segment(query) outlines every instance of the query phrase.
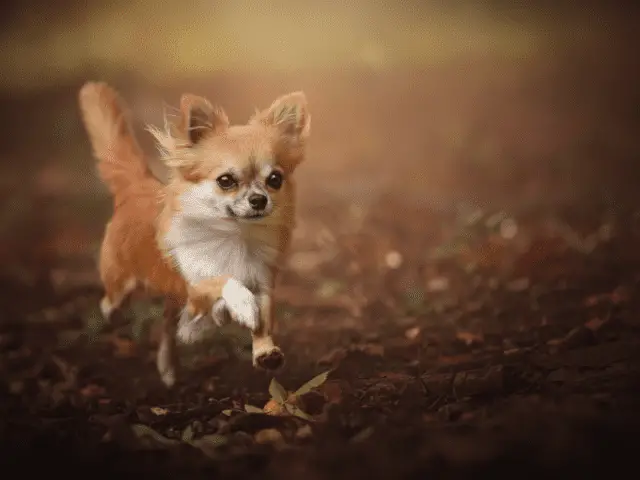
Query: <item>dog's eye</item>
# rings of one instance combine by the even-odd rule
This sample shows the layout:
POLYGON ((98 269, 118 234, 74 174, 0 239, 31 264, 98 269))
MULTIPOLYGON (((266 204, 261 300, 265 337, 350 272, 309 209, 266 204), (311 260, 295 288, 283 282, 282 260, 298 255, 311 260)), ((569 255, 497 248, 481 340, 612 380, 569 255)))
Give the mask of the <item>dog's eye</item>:
POLYGON ((274 171, 267 177, 266 184, 271 188, 277 190, 282 187, 283 178, 282 174, 278 171, 274 171))
POLYGON ((220 188, 224 190, 227 190, 232 188, 236 186, 237 182, 236 181, 231 175, 225 174, 217 178, 216 181, 220 188))

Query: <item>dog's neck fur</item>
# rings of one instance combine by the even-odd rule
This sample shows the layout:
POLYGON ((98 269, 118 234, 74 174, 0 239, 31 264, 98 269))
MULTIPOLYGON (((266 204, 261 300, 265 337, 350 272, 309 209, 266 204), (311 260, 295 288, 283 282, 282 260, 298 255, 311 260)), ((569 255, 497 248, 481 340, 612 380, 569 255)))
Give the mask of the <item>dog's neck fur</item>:
POLYGON ((277 265, 282 249, 280 228, 258 223, 240 223, 231 219, 217 218, 213 215, 210 206, 198 203, 197 186, 175 188, 170 182, 165 193, 165 205, 158 234, 158 242, 162 249, 170 258, 188 283, 194 284, 209 278, 226 275, 237 280, 252 290, 257 291, 269 287, 272 282, 272 269, 277 265))

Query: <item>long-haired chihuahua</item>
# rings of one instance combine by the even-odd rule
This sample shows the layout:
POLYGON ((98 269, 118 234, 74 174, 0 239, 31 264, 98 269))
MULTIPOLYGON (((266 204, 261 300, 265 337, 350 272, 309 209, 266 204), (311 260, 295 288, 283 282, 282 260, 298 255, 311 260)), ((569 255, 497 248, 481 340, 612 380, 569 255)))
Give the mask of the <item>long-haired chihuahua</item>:
POLYGON ((81 87, 79 98, 82 116, 97 162, 98 172, 113 196, 114 212, 105 232, 99 257, 99 273, 106 292, 99 306, 108 320, 133 291, 142 288, 165 299, 163 326, 156 364, 166 386, 175 384, 179 364, 176 349, 176 337, 185 342, 196 341, 207 326, 234 320, 252 331, 254 365, 267 369, 278 369, 285 358, 272 339, 275 327, 273 292, 275 279, 290 241, 295 221, 295 191, 294 172, 305 156, 305 142, 309 134, 310 121, 305 94, 297 92, 279 97, 269 108, 256 112, 245 125, 231 125, 224 111, 202 97, 186 94, 181 97, 179 120, 161 129, 150 127, 170 172, 168 183, 162 183, 153 175, 131 129, 128 110, 115 91, 106 84, 90 82, 81 87))

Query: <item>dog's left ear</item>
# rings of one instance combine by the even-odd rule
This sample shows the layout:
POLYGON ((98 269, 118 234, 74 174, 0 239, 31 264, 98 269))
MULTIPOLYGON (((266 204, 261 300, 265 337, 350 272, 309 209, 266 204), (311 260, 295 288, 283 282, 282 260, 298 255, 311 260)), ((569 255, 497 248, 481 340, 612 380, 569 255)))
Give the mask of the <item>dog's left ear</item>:
POLYGON ((309 136, 310 130, 310 116, 308 110, 306 97, 304 93, 300 91, 287 94, 277 98, 269 108, 259 114, 260 121, 266 125, 276 127, 283 138, 294 144, 303 142, 309 136))
POLYGON ((229 121, 225 112, 220 107, 215 107, 205 98, 191 94, 185 94, 181 96, 180 109, 180 121, 178 126, 178 130, 184 141, 188 142, 189 147, 198 143, 206 136, 214 133, 218 133, 229 126, 229 121))

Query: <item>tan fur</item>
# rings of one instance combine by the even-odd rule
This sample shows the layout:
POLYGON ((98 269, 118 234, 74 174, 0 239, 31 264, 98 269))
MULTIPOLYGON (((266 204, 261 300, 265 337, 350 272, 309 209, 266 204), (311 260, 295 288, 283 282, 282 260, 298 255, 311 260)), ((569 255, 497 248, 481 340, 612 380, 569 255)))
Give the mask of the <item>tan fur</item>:
POLYGON ((279 98, 267 111, 257 113, 245 126, 230 126, 225 113, 200 97, 185 94, 181 101, 181 118, 177 125, 165 125, 165 131, 150 128, 171 171, 170 181, 164 186, 151 174, 141 150, 131 132, 128 111, 116 93, 107 84, 90 82, 81 87, 79 98, 82 117, 92 145, 99 173, 113 195, 114 209, 112 219, 107 225, 100 254, 99 269, 106 294, 100 306, 107 317, 120 306, 135 286, 143 286, 152 294, 164 296, 166 300, 163 331, 158 359, 158 367, 166 384, 171 385, 175 378, 175 335, 179 312, 185 305, 190 315, 207 314, 221 296, 228 278, 222 275, 189 284, 176 266, 166 240, 173 218, 182 210, 181 195, 202 180, 216 179, 222 163, 231 162, 251 177, 250 169, 259 167, 260 158, 275 158, 286 179, 280 191, 269 191, 275 207, 274 213, 257 222, 241 226, 243 237, 278 252, 269 264, 272 280, 260 290, 260 325, 252 332, 254 340, 254 362, 261 364, 259 356, 266 358, 281 355, 271 338, 275 325, 271 295, 277 272, 290 241, 295 211, 295 186, 291 174, 303 159, 304 139, 308 135, 309 121, 304 95, 297 93, 279 98))

